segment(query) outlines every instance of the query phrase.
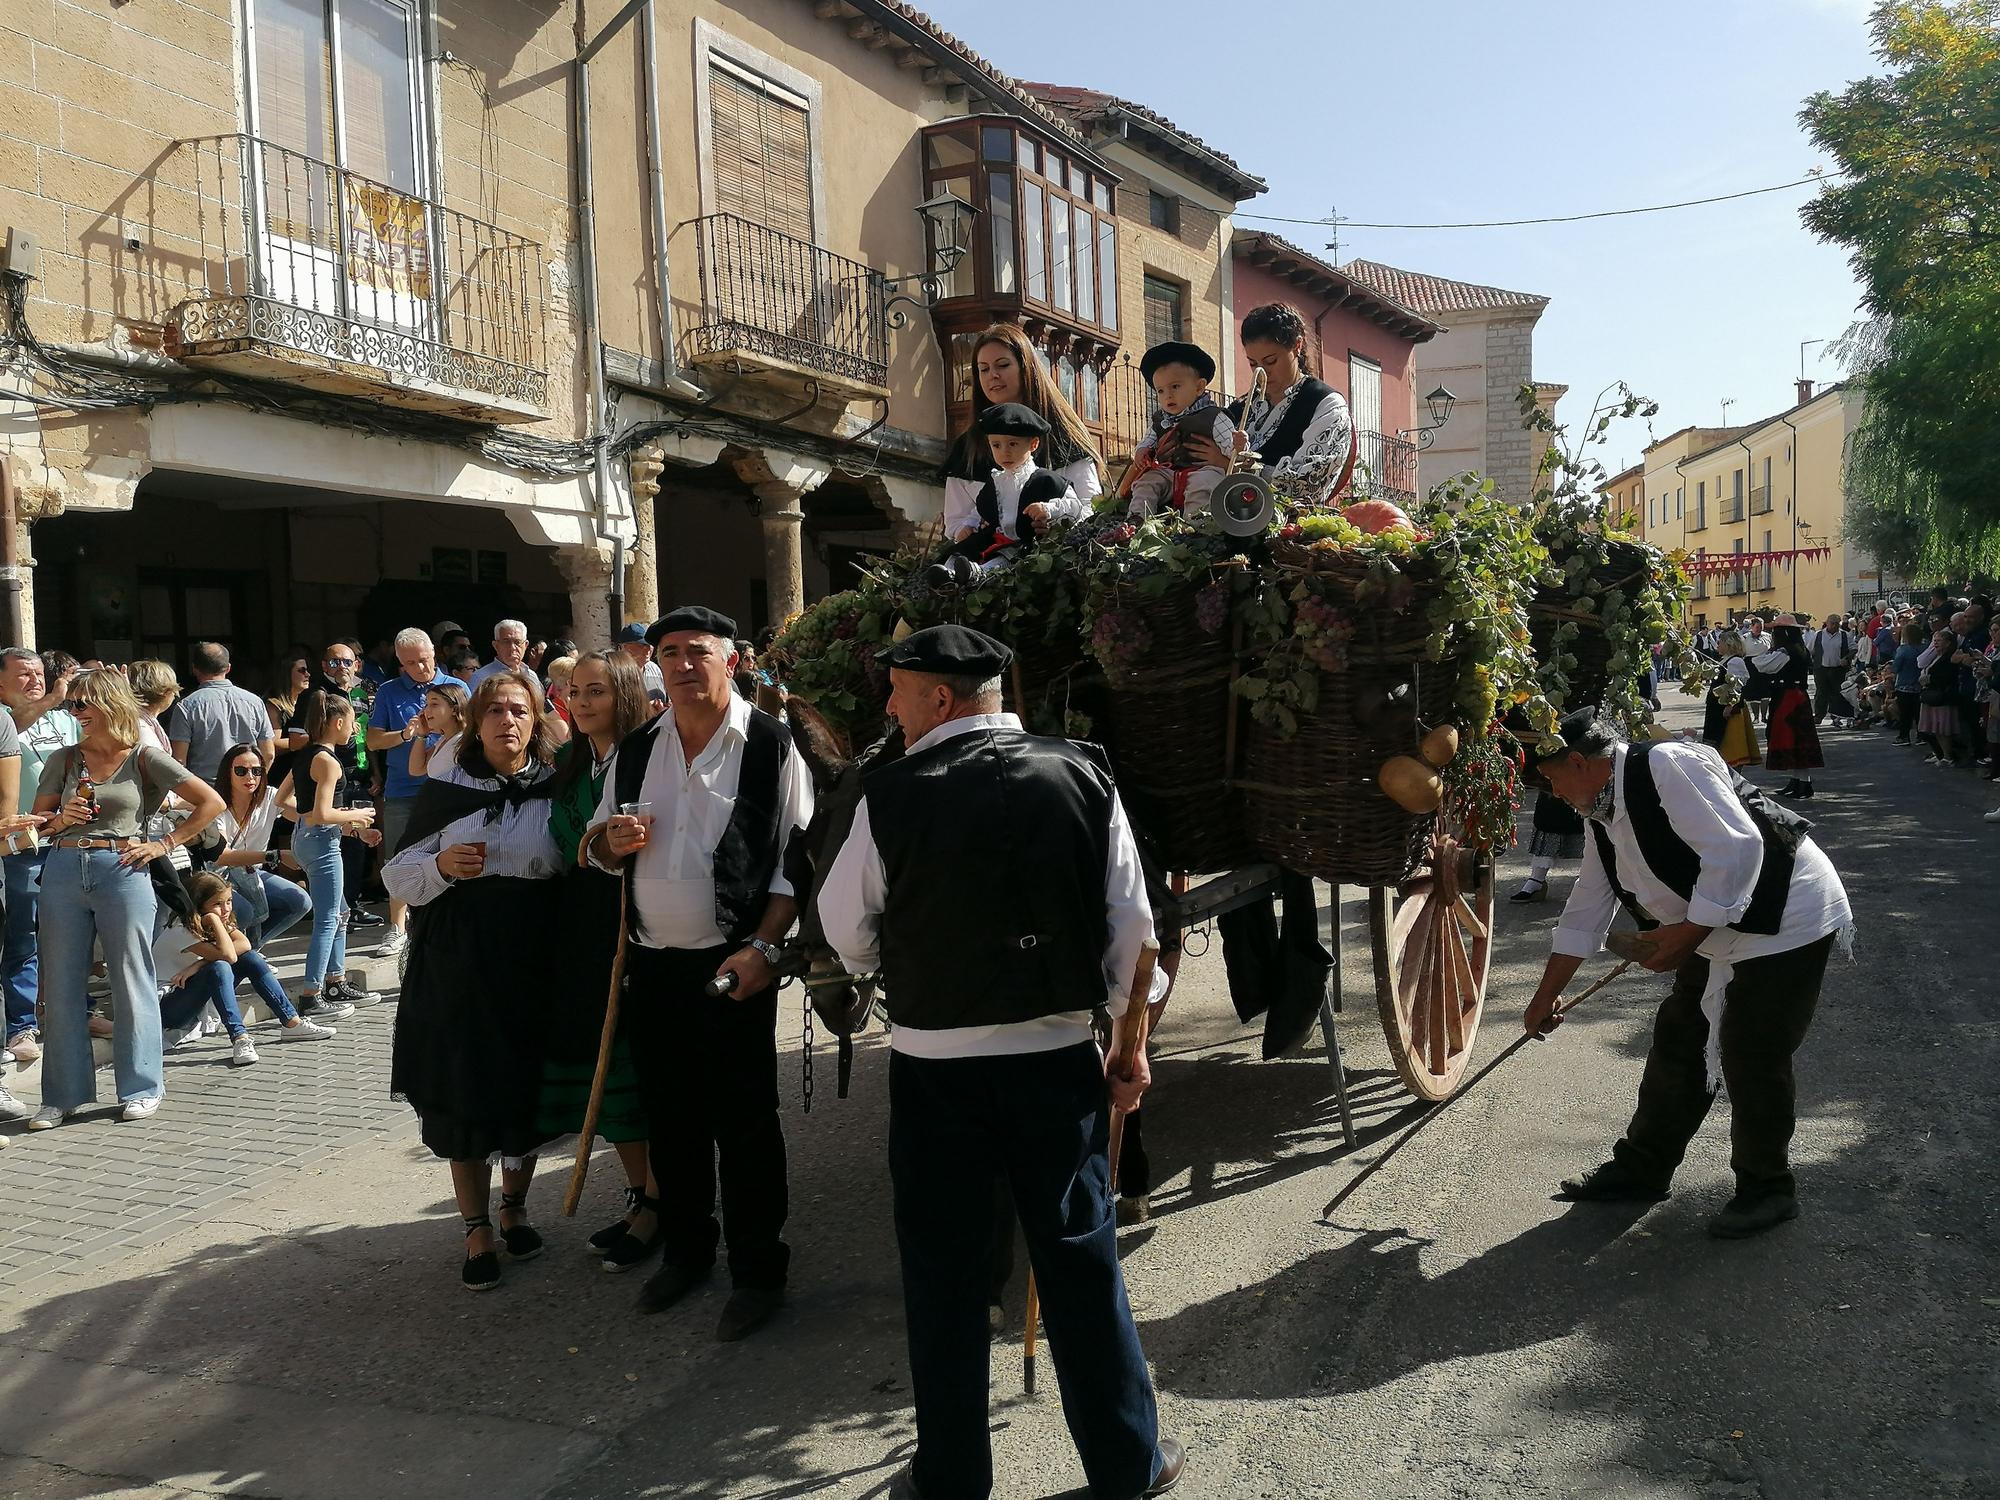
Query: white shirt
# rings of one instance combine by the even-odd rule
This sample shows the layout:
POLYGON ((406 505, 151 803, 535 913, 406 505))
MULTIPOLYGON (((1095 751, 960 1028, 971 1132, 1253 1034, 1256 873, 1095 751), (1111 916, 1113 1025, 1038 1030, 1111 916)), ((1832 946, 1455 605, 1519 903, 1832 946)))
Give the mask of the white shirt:
POLYGON ((1844 665, 1849 656, 1848 639, 1843 630, 1823 630, 1815 633, 1812 649, 1813 663, 1818 666, 1829 667, 1844 665))
MULTIPOLYGON (((1095 460, 1083 458, 1054 472, 1069 484, 1071 494, 1068 499, 1051 503, 1051 511, 1060 519, 1079 519, 1088 514, 1092 498, 1101 493, 1102 488, 1095 460)), ((959 531, 984 524, 977 514, 976 502, 984 481, 953 476, 946 479, 944 514, 946 537, 955 537, 959 531)), ((1018 482, 1011 492, 996 482, 1000 505, 1001 530, 1012 536, 1008 523, 1016 518, 1018 509, 1018 482)), ((1024 477, 1034 466, 1032 455, 1019 471, 1024 477)))
MULTIPOLYGON (((631 865, 632 898, 644 932, 634 937, 647 948, 698 949, 720 946, 729 940, 718 928, 712 858, 733 815, 753 705, 732 693, 725 722, 692 763, 686 760, 671 705, 661 716, 644 774, 640 800, 651 804, 652 834, 631 865)), ((801 755, 785 756, 779 779, 778 860, 769 887, 771 895, 791 896, 796 893, 783 872, 782 855, 794 832, 807 826, 813 814, 813 789, 801 755)), ((617 812, 617 756, 615 752, 593 823, 602 824, 617 812)))
MULTIPOLYGON (((1719 965, 1798 948, 1851 926, 1852 918, 1842 883, 1827 856, 1808 838, 1795 851, 1793 876, 1778 933, 1765 935, 1736 932, 1726 924, 1740 919, 1750 902, 1763 860, 1763 839, 1734 792, 1728 770, 1713 747, 1664 740, 1648 753, 1662 807, 1676 832, 1701 859, 1692 896, 1684 898, 1663 883, 1646 863, 1621 796, 1628 746, 1617 746, 1613 758, 1614 803, 1607 827, 1621 883, 1648 914, 1665 925, 1687 921, 1714 929, 1696 951, 1719 965)), ((1552 938, 1553 952, 1583 958, 1598 953, 1620 905, 1593 839, 1587 840, 1581 871, 1552 938)))
POLYGON ((1772 637, 1767 633, 1760 632, 1755 634, 1744 634, 1742 638, 1747 651, 1753 654, 1770 652, 1773 648, 1772 637))
MULTIPOLYGON (((869 973, 880 965, 880 920, 887 901, 886 870, 871 830, 866 798, 817 898, 823 933, 850 973, 869 973)), ((1102 964, 1110 1016, 1122 1016, 1128 1001, 1128 989, 1143 943, 1154 934, 1154 923, 1133 834, 1120 800, 1113 794, 1105 893, 1109 941, 1102 964)), ((1090 1012, 1076 1010, 1022 1022, 943 1029, 891 1028, 891 1048, 912 1056, 934 1058, 1010 1055, 1057 1049, 1092 1039, 1090 1012)), ((954 737, 986 729, 1021 730, 1016 715, 1001 713, 952 719, 928 732, 906 753, 914 755, 954 737)), ((1166 976, 1156 971, 1151 999, 1165 993, 1166 976)), ((968 839, 967 858, 977 858, 977 841, 968 839)))
MULTIPOLYGON (((455 820, 439 831, 406 846, 382 868, 382 881, 394 899, 419 906, 439 897, 454 883, 437 869, 436 858, 443 848, 462 843, 485 842, 485 859, 482 877, 554 878, 564 867, 548 826, 550 801, 539 797, 517 806, 503 806, 499 819, 490 822, 484 812, 475 812, 455 820)), ((490 791, 500 785, 495 778, 474 778, 453 760, 431 774, 434 779, 490 791)), ((542 766, 537 782, 554 773, 542 766)))
POLYGON ((177 918, 170 918, 168 926, 155 937, 152 947, 157 986, 162 994, 172 989, 175 977, 192 965, 205 964, 208 960, 201 959, 189 951, 194 945, 209 941, 205 935, 198 935, 177 918))
POLYGON ((269 851, 278 813, 276 795, 266 789, 255 799, 246 819, 240 825, 226 804, 217 824, 228 850, 263 852, 269 851))
MULTIPOLYGON (((1263 476, 1277 484, 1287 497, 1306 504, 1324 504, 1332 498, 1334 487, 1354 448, 1353 423, 1346 400, 1336 391, 1329 391, 1313 412, 1294 455, 1261 466, 1263 476)), ((1252 451, 1259 451, 1274 435, 1303 386, 1303 376, 1273 403, 1262 397, 1247 403, 1243 423, 1252 451)))

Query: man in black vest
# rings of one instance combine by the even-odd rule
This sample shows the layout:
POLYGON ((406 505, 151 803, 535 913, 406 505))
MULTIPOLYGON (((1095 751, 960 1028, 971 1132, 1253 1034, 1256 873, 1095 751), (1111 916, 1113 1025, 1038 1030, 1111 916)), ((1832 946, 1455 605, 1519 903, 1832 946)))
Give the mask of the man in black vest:
POLYGON ((1831 950, 1852 932, 1848 901, 1832 864, 1807 836, 1805 821, 1729 771, 1713 747, 1668 740, 1628 744, 1614 727, 1582 709, 1559 725, 1560 744, 1534 757, 1534 772, 1585 817, 1591 835, 1581 872, 1558 925, 1541 983, 1523 1018, 1528 1032, 1546 1036, 1560 1021, 1553 1008, 1583 960, 1598 951, 1621 905, 1644 932, 1645 967, 1674 976, 1673 988, 1658 1013, 1635 1112, 1610 1161, 1562 1184, 1560 1196, 1573 1200, 1661 1201, 1721 1083, 1729 1087, 1735 1196, 1708 1226, 1720 1238, 1746 1238, 1797 1216, 1796 1186, 1787 1156, 1796 1116, 1792 1059, 1813 1017, 1831 950))
POLYGON ((999 679, 1012 654, 1002 643, 958 625, 921 629, 879 656, 891 669, 890 707, 910 747, 902 758, 866 773, 862 806, 817 898, 825 935, 851 973, 880 970, 891 1031, 889 1154, 919 1435, 907 1488, 929 1500, 989 1494, 987 1290, 992 1198, 965 1174, 1006 1176, 1035 1270, 1067 1419, 1094 1496, 1160 1495, 1181 1477, 1181 1445, 1159 1435, 1156 1402, 1122 1279, 1108 1188, 1109 1107, 1134 1108, 1150 1079, 1144 1058, 1109 1086, 1089 1022, 1095 1006, 1123 1013, 1137 958, 1154 925, 1130 828, 1102 758, 1067 740, 1029 736, 1001 706, 999 679))
POLYGON ((812 816, 811 780, 782 726, 734 692, 736 622, 712 609, 683 606, 657 621, 648 633, 665 678, 670 707, 621 743, 585 846, 592 863, 614 874, 624 870, 629 935, 623 1020, 648 1117, 664 1262, 642 1291, 639 1309, 655 1313, 677 1302, 709 1274, 717 1254, 717 1154, 733 1291, 716 1332, 721 1341, 740 1339, 769 1319, 781 1299, 790 1252, 780 1235, 787 1213, 785 1149, 778 1111, 773 960, 798 911, 783 854, 812 816), (704 992, 718 975, 733 976, 733 990, 719 999, 704 992))

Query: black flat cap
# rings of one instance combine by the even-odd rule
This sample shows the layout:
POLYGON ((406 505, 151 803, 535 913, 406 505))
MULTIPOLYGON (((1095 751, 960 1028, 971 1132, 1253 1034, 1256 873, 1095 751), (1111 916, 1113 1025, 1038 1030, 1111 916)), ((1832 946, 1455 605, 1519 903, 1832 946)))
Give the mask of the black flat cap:
POLYGON ((899 642, 877 654, 877 660, 891 667, 938 675, 987 678, 998 674, 1012 661, 1014 653, 1006 644, 969 627, 947 624, 918 629, 899 642))
POLYGON ((1035 411, 1021 403, 1007 402, 990 405, 981 414, 978 421, 979 430, 984 434, 1023 437, 1047 437, 1051 430, 1048 423, 1035 411))
POLYGON ((1204 381, 1212 380, 1216 371, 1216 363, 1212 356, 1195 344, 1183 341, 1168 341, 1156 345, 1146 351, 1141 362, 1142 377, 1150 383, 1155 371, 1164 365, 1177 364, 1188 366, 1204 381))
POLYGON ((736 622, 728 616, 705 606, 694 605, 677 607, 655 622, 646 630, 645 641, 654 648, 666 635, 678 632, 695 631, 719 637, 733 644, 738 634, 736 622))

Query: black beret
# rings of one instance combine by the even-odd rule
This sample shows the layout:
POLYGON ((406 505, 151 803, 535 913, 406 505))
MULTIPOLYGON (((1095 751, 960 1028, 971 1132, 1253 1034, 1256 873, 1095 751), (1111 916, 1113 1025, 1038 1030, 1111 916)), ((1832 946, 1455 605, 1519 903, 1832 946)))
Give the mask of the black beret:
POLYGON ((655 648, 666 635, 678 632, 695 631, 718 637, 733 644, 737 636, 737 623, 731 618, 709 607, 695 605, 677 607, 652 624, 645 633, 646 642, 655 648))
POLYGON ((1023 437, 1047 437, 1051 430, 1047 421, 1029 407, 1020 403, 1008 402, 991 405, 982 412, 978 420, 979 431, 987 435, 1001 435, 1023 437))
POLYGON ((877 660, 891 667, 931 674, 987 678, 997 675, 1012 661, 1014 653, 1006 644, 969 627, 947 624, 918 629, 899 642, 877 654, 877 660))
POLYGON ((1177 364, 1188 366, 1204 381, 1212 380, 1216 372, 1215 360, 1197 345, 1182 341, 1167 341, 1154 346, 1146 351, 1141 362, 1142 377, 1150 383, 1155 372, 1164 365, 1177 364))

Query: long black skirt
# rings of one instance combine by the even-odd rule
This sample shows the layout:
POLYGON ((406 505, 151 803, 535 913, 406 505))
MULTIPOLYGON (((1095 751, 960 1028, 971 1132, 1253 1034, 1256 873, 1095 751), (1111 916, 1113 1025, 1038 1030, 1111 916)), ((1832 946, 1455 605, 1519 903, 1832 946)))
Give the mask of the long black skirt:
POLYGON ((392 1093, 415 1108, 424 1145, 440 1158, 456 1161, 531 1155, 549 1138, 538 1126, 542 1060, 538 1039, 549 1001, 557 947, 539 936, 552 890, 547 881, 494 876, 463 881, 412 913, 409 959, 396 1019, 391 1081, 392 1093))

